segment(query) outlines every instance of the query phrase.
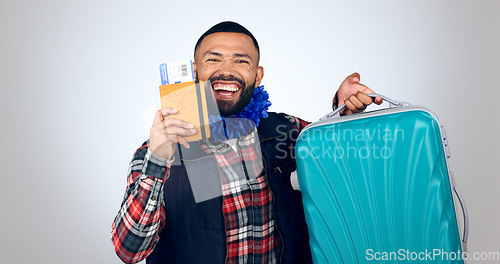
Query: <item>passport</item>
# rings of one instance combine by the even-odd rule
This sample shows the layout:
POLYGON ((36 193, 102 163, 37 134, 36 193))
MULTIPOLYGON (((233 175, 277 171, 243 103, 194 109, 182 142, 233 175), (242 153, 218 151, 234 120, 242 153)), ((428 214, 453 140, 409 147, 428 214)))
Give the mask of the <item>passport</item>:
POLYGON ((201 81, 191 81, 162 85, 160 86, 161 106, 163 108, 170 107, 178 110, 177 114, 165 117, 168 118, 176 118, 193 124, 197 132, 191 136, 184 137, 187 142, 210 138, 209 114, 209 110, 214 103, 210 101, 215 101, 211 92, 211 86, 209 81, 205 82, 201 81))

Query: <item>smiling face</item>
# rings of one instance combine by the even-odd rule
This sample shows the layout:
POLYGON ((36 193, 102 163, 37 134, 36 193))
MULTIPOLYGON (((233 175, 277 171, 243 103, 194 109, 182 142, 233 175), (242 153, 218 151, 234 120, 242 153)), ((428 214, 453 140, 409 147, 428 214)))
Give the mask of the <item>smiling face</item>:
POLYGON ((193 68, 197 79, 203 81, 210 80, 219 109, 222 116, 228 116, 240 112, 249 102, 252 96, 254 88, 260 85, 261 80, 263 76, 263 68, 258 66, 259 60, 259 54, 251 38, 245 34, 228 32, 218 32, 205 37, 198 47, 195 53, 195 61, 193 68))

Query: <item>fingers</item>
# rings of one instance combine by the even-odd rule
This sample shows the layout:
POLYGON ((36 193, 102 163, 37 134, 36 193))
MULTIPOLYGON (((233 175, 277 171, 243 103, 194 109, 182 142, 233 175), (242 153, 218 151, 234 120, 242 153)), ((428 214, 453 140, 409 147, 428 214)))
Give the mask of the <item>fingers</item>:
POLYGON ((360 112, 366 109, 367 106, 372 103, 372 98, 362 92, 358 91, 356 93, 351 95, 347 98, 346 97, 345 103, 346 107, 353 112, 360 112))
POLYGON ((358 100, 358 99, 353 96, 353 98, 349 98, 345 103, 346 107, 347 107, 346 113, 348 112, 347 110, 349 110, 353 113, 356 113, 364 111, 366 109, 366 105, 365 105, 358 100))
MULTIPOLYGON (((367 106, 374 102, 379 105, 383 103, 382 97, 378 96, 374 99, 366 94, 369 93, 374 93, 372 90, 367 87, 361 92, 359 91, 345 99, 345 104, 348 110, 349 109, 353 113, 361 112, 365 110, 367 106)), ((348 113, 347 109, 345 113, 348 113)))
MULTIPOLYGON (((171 135, 176 136, 176 135, 183 136, 191 136, 195 134, 196 134, 197 130, 195 129, 193 125, 181 120, 172 118, 167 118, 162 122, 158 124, 153 125, 152 129, 151 127, 151 132, 156 134, 161 133, 166 134, 164 135, 169 136, 169 140, 170 138, 171 135)), ((177 140, 176 140, 172 142, 177 142, 177 140)))
POLYGON ((165 107, 167 108, 164 108, 160 110, 162 115, 164 116, 162 117, 168 117, 166 116, 172 115, 178 113, 178 110, 173 108, 165 107))
POLYGON ((182 120, 173 118, 164 118, 177 113, 178 113, 178 110, 171 108, 165 108, 157 111, 156 112, 154 120, 152 127, 152 129, 156 127, 162 126, 165 127, 171 126, 173 125, 190 129, 195 127, 191 124, 182 120))
POLYGON ((153 138, 162 144, 166 144, 167 142, 174 143, 178 143, 183 145, 184 147, 189 148, 189 144, 184 137, 189 136, 195 135, 197 131, 194 127, 194 125, 182 120, 167 116, 178 114, 178 110, 171 108, 164 108, 157 111, 155 117, 153 124, 150 130, 150 139, 153 138))
POLYGON ((156 111, 153 123, 153 127, 154 126, 162 122, 163 120, 163 118, 161 114, 161 110, 157 110, 159 111, 156 111))
POLYGON ((347 80, 353 83, 359 83, 360 81, 360 74, 356 72, 347 77, 347 80))
POLYGON ((352 110, 364 110, 366 107, 366 105, 356 97, 356 96, 359 92, 355 95, 351 95, 346 101, 348 107, 348 109, 350 104, 354 108, 350 108, 352 110))
POLYGON ((170 144, 174 143, 178 143, 182 145, 186 148, 190 148, 190 146, 186 140, 182 137, 178 135, 170 135, 165 139, 164 139, 162 143, 165 144, 171 143, 170 144))
POLYGON ((345 104, 345 100, 352 94, 356 93, 356 92, 365 88, 367 87, 359 83, 360 79, 360 74, 356 72, 346 77, 346 78, 342 83, 338 90, 336 94, 337 94, 338 100, 339 98, 338 105, 340 105, 345 104))
POLYGON ((171 117, 172 118, 166 118, 158 124, 154 124, 153 127, 159 127, 161 126, 165 128, 172 126, 176 126, 181 128, 190 129, 194 128, 194 125, 182 120, 171 117))
POLYGON ((196 129, 186 129, 175 126, 171 126, 167 128, 159 127, 153 128, 150 133, 150 140, 155 140, 155 142, 158 142, 158 145, 167 144, 177 143, 181 144, 186 148, 190 147, 187 141, 184 137, 189 136, 195 135, 197 133, 196 129))
POLYGON ((344 114, 349 114, 349 110, 348 112, 349 109, 351 114, 353 112, 356 111, 356 108, 348 99, 347 101, 346 99, 345 104, 347 108, 347 109, 344 110, 344 114))
POLYGON ((361 92, 365 94, 374 93, 374 91, 368 87, 362 84, 359 84, 364 87, 363 89, 362 87, 361 92))
POLYGON ((366 106, 371 104, 373 99, 364 92, 359 92, 359 90, 356 94, 351 96, 353 98, 353 102, 354 104, 357 108, 366 107, 366 106), (357 103, 358 102, 360 103, 357 103))
POLYGON ((168 135, 188 136, 191 136, 197 133, 196 129, 188 129, 182 128, 175 126, 171 126, 163 129, 164 132, 168 135))
POLYGON ((166 107, 168 108, 164 108, 157 111, 156 112, 153 124, 157 124, 163 121, 165 117, 178 113, 178 110, 171 108, 170 108, 166 107))
POLYGON ((187 141, 182 137, 177 135, 176 138, 176 142, 182 145, 186 148, 190 148, 190 147, 187 141))
MULTIPOLYGON (((371 103, 372 101, 376 103, 375 104, 379 105, 383 103, 383 99, 379 96, 377 96, 374 100, 370 98, 370 103, 366 105, 372 104, 371 103)), ((375 94, 375 92, 371 89, 367 87, 365 85, 359 84, 361 85, 365 87, 366 87, 366 88, 362 90, 362 93, 367 94, 375 94)))
POLYGON ((360 74, 356 72, 348 76, 341 85, 337 91, 338 105, 346 104, 346 109, 341 112, 342 115, 345 115, 353 113, 361 112, 365 110, 367 106, 374 102, 379 105, 383 102, 382 98, 378 95, 374 100, 365 94, 374 93, 374 91, 364 85, 360 83, 360 74))

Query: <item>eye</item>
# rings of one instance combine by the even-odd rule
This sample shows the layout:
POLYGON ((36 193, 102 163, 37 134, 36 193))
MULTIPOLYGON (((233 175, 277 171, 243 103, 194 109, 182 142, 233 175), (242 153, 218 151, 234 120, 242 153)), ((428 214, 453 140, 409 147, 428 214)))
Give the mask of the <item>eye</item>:
POLYGON ((208 58, 207 61, 210 62, 217 62, 220 61, 216 58, 208 58))
POLYGON ((236 63, 241 63, 248 64, 249 62, 245 60, 237 60, 236 63))

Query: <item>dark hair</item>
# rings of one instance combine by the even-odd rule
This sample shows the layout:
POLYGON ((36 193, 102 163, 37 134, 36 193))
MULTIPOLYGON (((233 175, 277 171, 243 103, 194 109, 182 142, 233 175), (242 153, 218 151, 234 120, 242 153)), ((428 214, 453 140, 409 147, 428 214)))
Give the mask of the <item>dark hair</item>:
POLYGON ((213 26, 202 35, 198 40, 195 46, 194 52, 195 54, 198 47, 201 43, 204 38, 209 35, 215 33, 224 32, 241 33, 246 35, 250 37, 253 41, 254 45, 256 48, 258 52, 258 53, 260 57, 260 51, 259 46, 257 41, 254 37, 251 32, 241 25, 235 22, 229 21, 225 21, 217 24, 213 26))

